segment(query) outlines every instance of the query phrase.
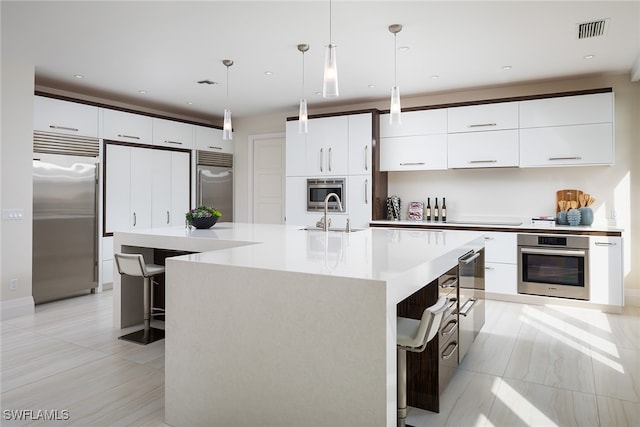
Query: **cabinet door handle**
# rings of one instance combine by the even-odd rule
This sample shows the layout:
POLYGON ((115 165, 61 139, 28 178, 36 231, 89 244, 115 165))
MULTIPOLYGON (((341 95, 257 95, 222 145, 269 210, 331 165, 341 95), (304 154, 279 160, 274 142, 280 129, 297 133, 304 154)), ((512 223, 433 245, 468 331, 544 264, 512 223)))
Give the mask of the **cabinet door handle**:
POLYGON ((494 238, 492 237, 486 236, 485 235, 484 240, 494 240, 494 238))
POLYGON ((364 170, 367 171, 368 171, 368 145, 365 145, 364 150, 364 170))
POLYGON ((480 123, 478 124, 470 124, 469 123, 468 128, 487 127, 494 127, 498 125, 495 123, 480 123))
POLYGON ((364 186, 364 198, 365 204, 368 204, 368 179, 365 179, 364 186))
POLYGON ((452 342, 446 347, 441 356, 443 360, 448 360, 453 355, 456 350, 458 346, 458 344, 456 341, 452 342), (446 351, 449 350, 448 352, 446 351))
POLYGON ((135 211, 133 214, 133 226, 135 227, 137 223, 137 219, 135 211))
POLYGON ((118 134, 117 136, 123 138, 128 138, 133 139, 140 140, 140 137, 131 135, 122 134, 118 134))
POLYGON ((421 165, 423 165, 426 163, 424 162, 401 162, 400 165, 401 166, 421 165))
POLYGON ((493 159, 491 160, 473 160, 467 162, 470 164, 487 163, 497 163, 497 160, 493 159))
POLYGON ((451 320, 442 328, 441 333, 442 336, 447 336, 451 334, 455 331, 457 324, 457 320, 453 319, 454 320, 451 320))
POLYGON ((49 125, 49 128, 54 129, 65 130, 77 132, 80 130, 78 128, 74 128, 62 126, 53 125, 49 125))
POLYGON ((331 146, 328 150, 328 171, 331 172, 332 170, 332 150, 331 146))
POLYGON ((492 267, 485 266, 485 270, 494 270, 494 268, 492 267))
POLYGON ((616 246, 617 244, 618 243, 610 242, 595 242, 595 245, 598 246, 616 246))
POLYGON ((551 157, 547 159, 550 161, 569 160, 579 160, 583 159, 579 156, 574 156, 570 157, 551 157))
POLYGON ((209 150, 210 149, 222 150, 222 147, 212 146, 208 146, 209 150))
POLYGON ((170 144, 174 144, 181 145, 184 143, 177 141, 166 140, 163 142, 170 144))
POLYGON ((167 219, 166 224, 170 224, 170 212, 168 211, 166 211, 166 215, 167 219))
POLYGON ((324 150, 322 147, 320 150, 320 172, 323 172, 324 154, 324 150))

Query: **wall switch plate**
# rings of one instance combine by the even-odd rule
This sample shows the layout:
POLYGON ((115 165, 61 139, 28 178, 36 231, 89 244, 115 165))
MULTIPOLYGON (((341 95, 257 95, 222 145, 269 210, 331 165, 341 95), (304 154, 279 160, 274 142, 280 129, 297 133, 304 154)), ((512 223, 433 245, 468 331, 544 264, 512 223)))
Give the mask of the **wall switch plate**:
POLYGON ((18 286, 18 279, 16 278, 12 279, 10 279, 10 290, 13 291, 17 290, 18 286))
POLYGON ((24 219, 24 209, 18 208, 20 209, 3 209, 2 212, 2 219, 5 220, 20 220, 24 219))

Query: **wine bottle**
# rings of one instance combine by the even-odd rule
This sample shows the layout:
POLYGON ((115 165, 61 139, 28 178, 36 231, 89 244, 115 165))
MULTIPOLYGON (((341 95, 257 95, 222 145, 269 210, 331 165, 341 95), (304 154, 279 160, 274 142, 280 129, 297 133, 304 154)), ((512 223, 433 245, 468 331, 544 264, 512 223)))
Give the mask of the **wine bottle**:
POLYGON ((434 211, 434 221, 436 221, 436 223, 439 219, 439 212, 438 203, 438 199, 436 196, 435 200, 434 211))
POLYGON ((442 206, 441 211, 442 222, 446 222, 447 213, 446 212, 446 198, 443 197, 443 202, 442 206))
POLYGON ((431 211, 430 198, 427 199, 426 212, 426 219, 427 221, 431 221, 431 211))

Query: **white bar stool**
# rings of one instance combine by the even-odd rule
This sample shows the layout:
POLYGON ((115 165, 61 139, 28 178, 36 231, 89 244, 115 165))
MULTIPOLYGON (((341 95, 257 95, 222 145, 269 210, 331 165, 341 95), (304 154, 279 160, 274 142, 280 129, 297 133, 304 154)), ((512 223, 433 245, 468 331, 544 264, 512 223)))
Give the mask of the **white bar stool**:
MULTIPOLYGON (((153 294, 152 286, 154 276, 165 272, 165 266, 154 264, 146 264, 142 254, 132 254, 118 253, 114 255, 118 271, 121 275, 125 275, 143 278, 143 309, 144 329, 121 336, 119 339, 130 341, 145 345, 165 338, 165 331, 161 329, 151 327, 150 322, 152 316, 154 315, 152 306, 153 294)), ((157 314, 164 314, 164 309, 163 311, 157 314)))
POLYGON ((397 427, 406 426, 407 403, 406 380, 406 351, 422 352, 430 341, 436 336, 440 327, 444 312, 447 306, 447 297, 441 296, 435 304, 425 309, 420 320, 401 317, 397 317, 397 408, 397 427))

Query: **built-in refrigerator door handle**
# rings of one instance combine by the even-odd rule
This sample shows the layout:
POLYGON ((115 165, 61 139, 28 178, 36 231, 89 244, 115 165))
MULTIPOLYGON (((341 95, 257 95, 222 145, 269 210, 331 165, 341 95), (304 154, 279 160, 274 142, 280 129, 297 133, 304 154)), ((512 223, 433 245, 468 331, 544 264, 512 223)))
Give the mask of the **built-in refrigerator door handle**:
POLYGON ((170 212, 168 211, 166 211, 167 222, 165 223, 170 224, 170 212))

